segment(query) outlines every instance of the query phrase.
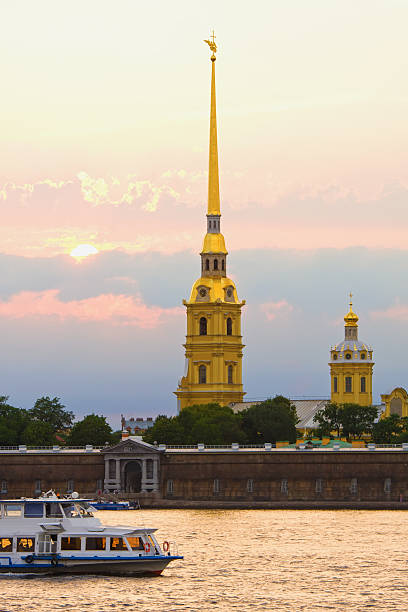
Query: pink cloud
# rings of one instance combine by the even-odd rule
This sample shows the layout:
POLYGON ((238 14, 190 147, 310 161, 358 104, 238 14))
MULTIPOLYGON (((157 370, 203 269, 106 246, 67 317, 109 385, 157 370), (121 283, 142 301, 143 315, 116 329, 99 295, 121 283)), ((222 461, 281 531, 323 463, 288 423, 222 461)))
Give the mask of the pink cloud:
POLYGON ((401 304, 397 298, 395 304, 391 306, 384 310, 372 311, 370 314, 372 318, 377 319, 390 319, 402 321, 408 321, 408 305, 401 304))
POLYGON ((171 317, 183 315, 183 308, 177 307, 168 309, 146 305, 139 296, 133 296, 105 294, 90 298, 65 302, 59 299, 59 290, 52 289, 40 292, 24 291, 14 295, 7 301, 0 301, 0 317, 12 318, 41 317, 57 317, 62 321, 70 319, 99 322, 106 321, 119 325, 132 325, 147 329, 152 329, 163 323, 171 317))
POLYGON ((261 304, 260 307, 261 310, 265 315, 268 320, 273 320, 278 317, 286 316, 294 310, 293 306, 284 299, 277 302, 269 302, 261 304))

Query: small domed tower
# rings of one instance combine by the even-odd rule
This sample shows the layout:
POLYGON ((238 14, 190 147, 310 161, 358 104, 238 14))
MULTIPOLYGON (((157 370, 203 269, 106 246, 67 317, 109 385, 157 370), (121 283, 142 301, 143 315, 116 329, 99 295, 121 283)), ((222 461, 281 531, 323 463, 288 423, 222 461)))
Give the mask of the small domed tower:
POLYGON ((372 347, 358 340, 358 317, 352 310, 352 296, 350 292, 350 309, 344 318, 345 324, 345 339, 331 347, 329 364, 331 379, 331 401, 338 403, 355 403, 367 406, 372 404, 372 374, 374 365, 372 347))

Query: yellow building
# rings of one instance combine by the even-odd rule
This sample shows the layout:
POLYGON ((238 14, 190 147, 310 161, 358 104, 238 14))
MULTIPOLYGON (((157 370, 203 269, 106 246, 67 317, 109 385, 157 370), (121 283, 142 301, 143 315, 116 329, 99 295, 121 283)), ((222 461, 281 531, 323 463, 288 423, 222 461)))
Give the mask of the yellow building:
POLYGON ((227 277, 227 252, 223 235, 220 231, 220 208, 216 111, 215 76, 216 46, 213 35, 212 40, 207 41, 212 52, 211 61, 212 69, 211 92, 210 131, 208 192, 207 230, 201 254, 201 276, 194 284, 188 301, 183 300, 187 313, 187 333, 185 347, 186 367, 176 393, 179 411, 189 405, 215 402, 226 405, 232 402, 241 402, 244 395, 242 381, 242 352, 243 348, 241 332, 241 309, 245 302, 239 300, 234 282, 227 277))
POLYGON ((352 310, 351 293, 350 296, 350 310, 344 318, 345 324, 345 336, 343 340, 331 348, 330 374, 331 378, 331 401, 338 403, 356 403, 362 405, 372 405, 372 392, 373 352, 371 347, 358 340, 358 317, 352 310))
POLYGON ((381 402, 385 405, 385 409, 383 415, 384 417, 388 417, 392 414, 396 414, 401 417, 408 417, 408 394, 406 390, 401 387, 397 387, 388 394, 381 394, 381 402))

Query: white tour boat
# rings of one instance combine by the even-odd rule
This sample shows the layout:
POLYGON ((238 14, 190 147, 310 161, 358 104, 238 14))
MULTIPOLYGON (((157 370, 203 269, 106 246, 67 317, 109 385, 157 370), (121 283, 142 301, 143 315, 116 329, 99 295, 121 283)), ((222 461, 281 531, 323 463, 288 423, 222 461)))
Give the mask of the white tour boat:
POLYGON ((154 535, 156 529, 119 526, 112 527, 103 525, 93 514, 94 509, 88 499, 80 499, 76 492, 69 497, 59 497, 51 491, 38 498, 9 500, 0 500, 0 572, 7 573, 132 575, 159 575, 172 560, 182 559, 174 543, 164 542, 161 548, 154 535))

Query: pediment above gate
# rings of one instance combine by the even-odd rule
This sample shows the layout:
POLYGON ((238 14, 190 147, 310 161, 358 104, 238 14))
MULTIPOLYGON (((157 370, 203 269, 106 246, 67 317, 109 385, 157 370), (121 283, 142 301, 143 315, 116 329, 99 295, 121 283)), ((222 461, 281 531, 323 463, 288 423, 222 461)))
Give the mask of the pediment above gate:
POLYGON ((114 446, 104 448, 100 453, 107 454, 121 454, 126 455, 133 454, 137 455, 146 454, 156 454, 164 452, 158 448, 145 442, 140 439, 136 440, 130 438, 130 437, 123 440, 114 446))

